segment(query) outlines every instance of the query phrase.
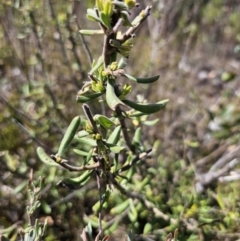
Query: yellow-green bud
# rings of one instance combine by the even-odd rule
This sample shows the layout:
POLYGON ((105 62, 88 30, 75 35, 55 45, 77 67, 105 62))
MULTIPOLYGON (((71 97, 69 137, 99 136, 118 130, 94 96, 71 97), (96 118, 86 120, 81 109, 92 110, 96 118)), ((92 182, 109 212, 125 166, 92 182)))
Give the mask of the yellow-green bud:
POLYGON ((118 63, 116 62, 112 62, 110 66, 110 70, 114 71, 117 70, 118 66, 118 63))
POLYGON ((132 8, 135 7, 136 3, 136 1, 134 0, 124 0, 125 3, 130 10, 132 8))

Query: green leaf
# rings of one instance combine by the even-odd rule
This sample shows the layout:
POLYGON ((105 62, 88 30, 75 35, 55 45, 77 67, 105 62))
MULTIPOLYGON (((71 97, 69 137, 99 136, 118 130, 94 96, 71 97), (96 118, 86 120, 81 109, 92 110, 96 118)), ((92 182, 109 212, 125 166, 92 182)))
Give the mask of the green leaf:
POLYGON ((152 126, 156 124, 158 121, 159 123, 159 119, 154 119, 156 120, 152 120, 144 121, 143 124, 148 126, 152 126))
POLYGON ((68 128, 67 129, 59 147, 57 154, 60 158, 65 153, 74 137, 76 133, 81 122, 81 120, 79 116, 76 116, 71 122, 68 128))
POLYGON ((144 227, 143 234, 148 234, 152 229, 152 225, 150 223, 146 223, 144 227))
MULTIPOLYGON (((77 133, 77 137, 81 138, 89 135, 89 133, 87 131, 83 130, 82 130, 77 133)), ((81 125, 82 127, 83 122, 82 120, 81 125)))
POLYGON ((87 18, 92 21, 102 22, 101 21, 101 20, 97 15, 96 11, 93 9, 87 9, 87 18))
POLYGON ((99 57, 98 61, 94 64, 93 65, 91 70, 89 74, 92 74, 96 72, 103 64, 103 60, 102 56, 100 57, 99 57))
POLYGON ((115 147, 110 147, 110 150, 115 153, 117 154, 121 152, 121 151, 125 149, 125 147, 119 146, 113 146, 115 147))
POLYGON ((115 110, 118 105, 127 106, 116 96, 114 88, 114 82, 112 80, 108 80, 107 83, 106 96, 106 100, 109 107, 113 110, 115 110))
POLYGON ((131 80, 138 83, 143 84, 148 84, 153 83, 157 81, 159 79, 160 75, 153 76, 151 77, 141 78, 137 78, 132 76, 125 73, 122 75, 124 76, 130 80, 131 80))
POLYGON ((79 30, 80 33, 86 35, 95 35, 104 34, 103 30, 92 30, 83 29, 79 30))
POLYGON ((132 144, 137 145, 135 144, 140 145, 141 141, 141 127, 138 127, 135 132, 133 139, 132 144))
MULTIPOLYGON (((89 152, 84 151, 77 149, 73 149, 73 151, 77 154, 81 156, 83 156, 87 157, 89 154, 89 152)), ((91 152, 91 151, 90 150, 90 152, 91 152)))
POLYGON ((28 181, 26 180, 24 181, 22 181, 18 186, 14 188, 13 194, 15 195, 23 191, 23 188, 24 190, 27 185, 28 185, 28 181))
POLYGON ((91 159, 93 155, 96 155, 94 154, 93 153, 93 149, 91 149, 88 154, 84 162, 84 165, 88 164, 91 159))
POLYGON ((97 93, 85 94, 81 94, 76 96, 76 101, 79 103, 84 103, 90 101, 99 97, 104 93, 100 92, 95 92, 97 93))
POLYGON ((122 2, 115 0, 113 2, 114 6, 115 4, 116 9, 118 9, 122 11, 127 11, 128 9, 127 5, 123 2, 122 2))
POLYGON ((103 12, 110 20, 111 22, 111 17, 113 13, 113 6, 114 8, 112 1, 113 0, 108 0, 104 2, 103 12))
POLYGON ((103 115, 95 115, 94 118, 94 120, 105 128, 108 129, 112 127, 112 126, 116 124, 111 120, 105 116, 103 115))
POLYGON ((127 59, 128 58, 122 57, 119 62, 118 64, 118 68, 121 69, 125 68, 127 65, 127 59))
POLYGON ((108 143, 116 145, 120 139, 121 130, 121 126, 120 125, 116 127, 107 140, 107 144, 108 143))
POLYGON ((93 170, 89 170, 91 171, 86 171, 81 175, 79 177, 73 178, 67 178, 65 179, 60 181, 57 185, 60 186, 68 188, 74 190, 74 189, 78 189, 85 185, 89 180, 90 179, 93 172, 93 170))
POLYGON ((38 147, 37 150, 37 154, 40 160, 44 163, 48 165, 57 166, 59 166, 59 164, 58 164, 51 158, 50 157, 45 151, 42 147, 38 147))
POLYGON ((135 111, 133 112, 131 111, 127 113, 128 115, 128 117, 139 117, 149 115, 147 114, 139 111, 135 111))
POLYGON ((110 17, 105 14, 104 12, 100 12, 100 18, 103 25, 104 25, 109 29, 111 29, 110 17))
POLYGON ((130 217, 131 221, 131 222, 135 222, 137 220, 138 214, 138 213, 135 207, 132 199, 130 199, 129 202, 130 212, 129 212, 131 219, 130 217))
POLYGON ((234 79, 236 75, 237 74, 233 74, 235 73, 225 71, 225 73, 224 71, 221 75, 221 80, 224 82, 228 82, 234 79))
POLYGON ((121 16, 123 20, 123 26, 128 27, 132 27, 132 25, 128 17, 129 17, 129 15, 128 11, 121 11, 121 16))
POLYGON ((148 114, 156 113, 157 112, 165 107, 169 100, 165 100, 158 102, 154 104, 141 104, 133 102, 129 100, 123 100, 123 102, 132 108, 143 113, 148 114))
POLYGON ((116 215, 121 214, 124 210, 125 212, 125 209, 129 207, 129 199, 127 199, 127 200, 121 203, 110 210, 110 212, 112 215, 116 215))
POLYGON ((100 0, 96 0, 96 6, 99 11, 102 11, 104 7, 103 6, 104 1, 100 0))
POLYGON ((96 141, 90 138, 85 137, 81 138, 76 137, 73 139, 81 143, 95 147, 96 145, 97 147, 97 145, 96 141))

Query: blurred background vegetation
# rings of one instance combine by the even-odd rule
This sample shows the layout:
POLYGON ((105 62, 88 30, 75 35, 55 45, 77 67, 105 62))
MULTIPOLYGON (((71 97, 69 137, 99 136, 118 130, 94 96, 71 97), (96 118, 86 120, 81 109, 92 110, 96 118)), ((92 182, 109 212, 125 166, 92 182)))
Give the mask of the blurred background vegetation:
MULTIPOLYGON (((154 155, 147 163, 138 168, 132 179, 132 186, 136 188, 164 213, 179 221, 174 224, 159 217, 139 204, 136 208, 137 214, 132 210, 128 211, 114 223, 114 216, 108 211, 125 201, 126 197, 114 195, 105 209, 106 214, 105 219, 111 224, 109 232, 114 232, 112 240, 123 236, 123 231, 132 229, 134 233, 144 234, 138 238, 145 240, 163 240, 166 234, 179 227, 179 240, 240 240, 240 201, 239 190, 240 168, 239 161, 240 146, 240 24, 239 20, 240 2, 236 0, 156 0, 140 0, 141 9, 146 5, 153 5, 152 14, 138 32, 132 54, 129 59, 128 72, 136 76, 149 76, 153 74, 161 74, 161 80, 152 86, 132 89, 132 97, 142 93, 151 103, 161 99, 171 99, 166 109, 152 117, 161 119, 156 126, 145 128, 145 142, 149 145, 154 144, 154 155)), ((28 203, 27 183, 30 169, 34 170, 34 177, 46 176, 41 199, 42 204, 36 216, 41 219, 48 218, 48 231, 45 240, 78 240, 79 234, 91 215, 95 212, 92 208, 98 199, 97 191, 93 182, 74 192, 55 186, 65 172, 60 168, 43 166, 36 156, 36 147, 43 144, 54 154, 64 132, 73 117, 82 113, 81 107, 75 100, 77 92, 87 79, 87 74, 90 69, 90 57, 77 30, 97 27, 85 19, 86 9, 94 5, 94 1, 38 0, 1 0, 0 10, 0 177, 0 231, 9 228, 4 234, 13 240, 17 240, 18 230, 26 224, 26 207, 28 203)), ((101 37, 85 37, 93 59, 97 59, 101 53, 102 47, 101 37)), ((98 103, 93 102, 91 107, 94 113, 101 111, 98 103)), ((132 16, 138 13, 140 8, 136 8, 132 16)), ((69 160, 76 158, 69 153, 69 160)))

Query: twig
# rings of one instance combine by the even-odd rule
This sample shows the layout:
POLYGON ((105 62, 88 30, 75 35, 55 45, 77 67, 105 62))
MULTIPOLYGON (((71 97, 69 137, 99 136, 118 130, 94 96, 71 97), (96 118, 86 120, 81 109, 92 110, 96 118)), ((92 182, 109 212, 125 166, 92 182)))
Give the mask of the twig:
POLYGON ((120 43, 122 43, 126 41, 127 39, 131 38, 132 34, 135 33, 140 26, 147 18, 150 14, 152 6, 148 6, 139 14, 142 15, 144 14, 144 16, 139 22, 139 23, 134 26, 129 28, 122 36, 117 39, 120 43))
POLYGON ((50 13, 52 18, 53 18, 56 23, 56 29, 58 33, 60 42, 61 50, 63 56, 64 62, 67 66, 69 70, 71 77, 71 79, 75 85, 76 86, 79 88, 80 88, 80 86, 75 77, 73 74, 72 67, 71 69, 71 64, 68 57, 65 45, 64 44, 63 38, 60 30, 60 26, 57 18, 54 11, 51 0, 48 0, 49 5, 50 9, 50 13))
POLYGON ((135 149, 133 145, 132 144, 131 140, 129 136, 125 122, 125 118, 122 114, 122 111, 119 105, 118 107, 117 105, 116 109, 116 113, 121 126, 122 131, 124 139, 126 143, 126 144, 130 150, 134 153, 135 153, 135 149))
POLYGON ((81 166, 78 167, 70 165, 71 164, 67 164, 68 161, 64 159, 61 159, 59 162, 58 158, 54 157, 56 156, 52 154, 52 155, 49 156, 57 163, 63 167, 71 172, 78 172, 86 170, 92 170, 98 168, 100 166, 99 162, 91 165, 81 166))
POLYGON ((240 179, 240 174, 236 174, 227 176, 221 177, 219 177, 219 182, 224 183, 234 181, 236 181, 240 179))
POLYGON ((55 109, 57 113, 61 119, 63 119, 67 124, 68 122, 66 118, 60 109, 59 107, 58 109, 57 102, 56 98, 48 84, 46 84, 45 83, 44 88, 50 97, 54 106, 54 111, 55 109))
POLYGON ((44 148, 45 149, 46 149, 51 152, 53 151, 49 148, 49 147, 44 144, 29 132, 26 127, 25 127, 15 119, 13 117, 12 121, 25 133, 34 141, 40 146, 44 148))
POLYGON ((45 66, 43 58, 43 53, 42 55, 43 49, 37 32, 37 23, 35 19, 35 17, 32 11, 30 11, 29 14, 30 19, 32 23, 32 26, 33 32, 37 41, 38 50, 41 66, 42 64, 42 71, 44 75, 44 76, 47 80, 49 79, 49 75, 48 74, 45 70, 45 66))
POLYGON ((98 132, 98 129, 96 123, 93 118, 91 111, 88 105, 87 104, 83 104, 82 107, 86 116, 90 122, 93 128, 95 134, 99 133, 98 132))
POLYGON ((81 70, 81 75, 82 73, 83 78, 87 76, 86 75, 85 71, 83 71, 81 67, 82 67, 82 64, 77 52, 77 45, 75 40, 73 36, 74 32, 72 28, 71 29, 70 20, 70 16, 71 18, 70 14, 67 13, 68 20, 66 24, 66 28, 68 29, 69 33, 69 39, 72 44, 72 48, 75 59, 79 66, 81 70))
POLYGON ((102 192, 101 188, 102 189, 101 185, 100 174, 99 175, 98 171, 96 171, 97 187, 98 187, 99 195, 99 200, 100 204, 98 216, 99 228, 99 232, 101 235, 102 231, 102 213, 103 199, 102 192))
POLYGON ((90 51, 86 41, 83 35, 83 34, 80 33, 81 27, 79 22, 77 18, 76 17, 76 21, 78 26, 79 33, 81 38, 81 41, 83 45, 85 51, 87 55, 90 66, 92 65, 93 59, 90 51))
POLYGON ((69 62, 67 54, 63 40, 62 35, 60 29, 59 23, 54 11, 51 0, 48 0, 48 4, 49 3, 51 18, 52 17, 56 24, 56 28, 59 35, 59 37, 61 48, 62 54, 64 59, 69 66, 69 62))
POLYGON ((65 203, 70 200, 74 197, 81 193, 84 193, 86 191, 91 190, 95 188, 96 188, 96 183, 90 183, 86 185, 79 190, 75 190, 69 194, 65 197, 61 198, 62 199, 57 200, 51 204, 50 203, 50 207, 53 207, 57 206, 62 203, 65 203))
POLYGON ((217 170, 218 169, 223 166, 231 160, 239 156, 240 150, 240 146, 236 147, 228 153, 221 157, 210 169, 211 172, 213 172, 217 170))
POLYGON ((106 69, 110 63, 111 61, 111 55, 114 53, 115 49, 115 48, 111 46, 109 42, 111 38, 112 39, 115 39, 116 35, 117 34, 113 33, 109 35, 105 35, 104 37, 103 48, 102 57, 103 55, 104 68, 106 69))
POLYGON ((120 173, 129 169, 133 166, 140 160, 146 157, 152 150, 153 149, 151 149, 147 150, 147 151, 140 154, 135 157, 132 161, 132 162, 122 167, 115 172, 116 174, 119 173, 120 173))
POLYGON ((216 159, 225 152, 228 146, 229 145, 225 144, 219 147, 215 150, 210 153, 209 155, 204 157, 205 158, 200 159, 196 162, 196 166, 199 167, 203 166, 204 165, 205 165, 211 161, 211 160, 216 159))
POLYGON ((117 33, 118 29, 119 29, 123 21, 123 20, 121 17, 117 22, 113 28, 113 32, 116 33, 117 33))
POLYGON ((223 175, 228 172, 232 169, 238 164, 239 164, 239 159, 236 158, 234 159, 224 166, 224 167, 217 171, 213 171, 209 170, 206 174, 200 175, 200 179, 199 180, 204 186, 208 185, 219 178, 223 175))
MULTIPOLYGON (((43 57, 43 49, 38 35, 36 25, 37 27, 37 23, 34 15, 33 12, 31 12, 29 13, 32 24, 32 26, 35 37, 37 41, 38 51, 43 74, 46 80, 50 80, 50 78, 48 73, 46 70, 43 57)), ((57 102, 55 97, 50 88, 48 84, 45 84, 44 88, 48 91, 47 92, 49 95, 55 108, 54 108, 58 114, 61 118, 62 119, 66 122, 67 122, 67 120, 62 112, 57 106, 57 102)))
POLYGON ((14 106, 10 104, 8 100, 4 98, 1 92, 0 93, 0 101, 4 102, 4 104, 8 106, 12 111, 18 115, 19 115, 23 117, 29 121, 33 121, 37 123, 38 125, 42 126, 42 123, 38 120, 33 119, 18 109, 14 107, 14 106))

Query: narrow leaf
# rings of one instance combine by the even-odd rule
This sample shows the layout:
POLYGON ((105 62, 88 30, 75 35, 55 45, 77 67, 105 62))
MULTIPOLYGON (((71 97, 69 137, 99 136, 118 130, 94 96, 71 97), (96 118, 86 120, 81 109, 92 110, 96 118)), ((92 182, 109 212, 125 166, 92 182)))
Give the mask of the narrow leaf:
MULTIPOLYGON (((82 130, 77 133, 77 137, 81 138, 89 135, 89 133, 87 131, 83 130, 82 130)), ((83 122, 82 120, 81 125, 82 127, 83 122)))
POLYGON ((125 147, 119 146, 113 146, 115 147, 110 147, 110 150, 116 154, 120 153, 121 151, 125 149, 125 147))
POLYGON ((100 17, 102 24, 103 24, 109 29, 111 29, 110 19, 111 18, 104 13, 105 12, 100 12, 100 17))
POLYGON ((103 60, 102 55, 101 58, 100 56, 97 62, 97 63, 94 64, 89 74, 92 74, 96 72, 94 71, 97 71, 103 64, 103 60))
POLYGON ((95 93, 87 94, 83 94, 77 95, 76 99, 78 103, 84 103, 97 98, 101 96, 103 93, 101 92, 97 92, 95 93))
POLYGON ((74 137, 81 122, 81 120, 79 116, 76 116, 71 122, 68 128, 67 129, 59 147, 58 152, 58 156, 63 157, 61 156, 65 153, 74 137))
POLYGON ((58 185, 59 186, 65 187, 71 189, 78 189, 80 188, 88 182, 91 177, 91 176, 93 172, 92 170, 90 171, 86 171, 81 175, 79 177, 73 178, 67 178, 59 182, 58 185))
POLYGON ((123 100, 123 102, 132 108, 143 113, 147 114, 151 114, 157 112, 165 107, 168 102, 168 100, 164 100, 156 103, 154 104, 141 104, 133 102, 129 100, 123 100))
POLYGON ((84 166, 85 164, 86 166, 87 162, 88 164, 91 159, 93 155, 96 155, 94 154, 93 153, 93 149, 91 149, 88 154, 84 162, 84 166))
POLYGON ((130 80, 141 84, 148 84, 153 83, 157 81, 159 79, 160 75, 153 76, 151 77, 141 78, 137 78, 132 76, 125 73, 122 75, 124 76, 130 80))
POLYGON ((148 126, 152 126, 156 124, 158 121, 159 123, 159 119, 154 119, 156 120, 152 120, 144 121, 143 124, 148 126))
POLYGON ((87 157, 88 156, 90 152, 83 151, 78 149, 73 149, 73 151, 77 154, 81 156, 83 156, 87 157))
POLYGON ((92 21, 102 22, 101 21, 101 20, 97 15, 95 10, 93 9, 87 9, 87 18, 92 21))
POLYGON ((113 110, 115 110, 115 109, 118 105, 127 106, 116 96, 115 92, 113 82, 112 80, 108 80, 107 83, 106 96, 106 100, 109 107, 113 110))
POLYGON ((86 35, 97 35, 105 33, 102 31, 104 30, 92 30, 82 29, 78 31, 81 32, 79 33, 86 35))
POLYGON ((107 141, 107 143, 114 144, 115 146, 118 142, 120 138, 121 131, 121 127, 120 125, 116 127, 109 137, 107 141))
POLYGON ((135 132, 132 143, 135 144, 140 145, 141 139, 141 127, 138 127, 135 132))
POLYGON ((97 146, 97 145, 96 141, 90 138, 85 137, 81 138, 76 137, 73 139, 81 143, 89 145, 95 147, 93 146, 97 146))
POLYGON ((95 121, 97 121, 97 123, 101 124, 104 128, 108 129, 112 127, 112 126, 116 124, 111 120, 105 116, 103 115, 95 115, 94 118, 95 121))
POLYGON ((48 165, 56 166, 60 166, 53 160, 52 160, 42 147, 38 147, 37 150, 37 154, 40 160, 44 163, 48 165))

